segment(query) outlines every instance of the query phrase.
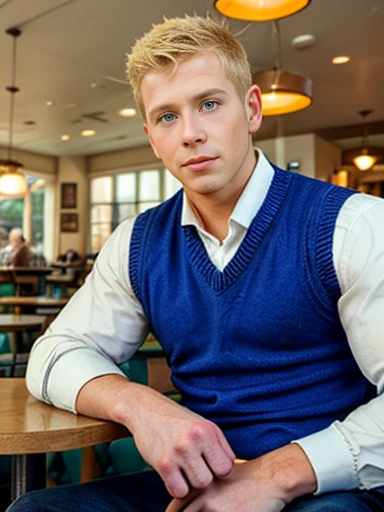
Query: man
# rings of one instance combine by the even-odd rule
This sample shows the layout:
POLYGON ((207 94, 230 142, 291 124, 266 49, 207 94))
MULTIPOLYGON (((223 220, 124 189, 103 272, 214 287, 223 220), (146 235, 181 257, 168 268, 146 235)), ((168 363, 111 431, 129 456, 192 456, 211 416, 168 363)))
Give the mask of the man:
POLYGON ((10 511, 186 511, 246 512, 384 510, 384 419, 383 415, 384 349, 378 324, 384 301, 383 201, 283 171, 271 165, 260 151, 253 150, 251 136, 261 125, 260 90, 252 82, 244 50, 226 28, 195 16, 165 21, 137 42, 128 61, 128 73, 153 151, 183 186, 183 190, 159 207, 121 225, 102 249, 90 278, 34 348, 26 377, 30 391, 38 398, 75 412, 122 422, 133 434, 139 451, 156 472, 103 480, 74 488, 61 488, 25 495, 10 511), (130 358, 151 329, 167 352, 174 383, 183 395, 184 408, 149 388, 127 381, 116 365, 130 358))
POLYGON ((5 264, 15 267, 22 267, 29 266, 31 254, 29 249, 26 243, 22 230, 19 228, 13 228, 9 234, 9 245, 3 250, 4 254, 5 264))

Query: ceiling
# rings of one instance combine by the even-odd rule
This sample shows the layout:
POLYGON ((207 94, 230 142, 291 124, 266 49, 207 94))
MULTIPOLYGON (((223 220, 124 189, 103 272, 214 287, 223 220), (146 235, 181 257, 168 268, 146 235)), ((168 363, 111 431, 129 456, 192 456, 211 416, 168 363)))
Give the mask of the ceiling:
MULTIPOLYGON (((89 155, 147 144, 140 116, 122 118, 117 115, 118 109, 135 106, 125 75, 126 55, 136 39, 164 17, 181 16, 185 13, 205 15, 208 11, 218 17, 211 0, 0 0, 0 145, 6 146, 8 138, 10 94, 4 88, 11 83, 12 38, 4 32, 15 25, 23 31, 17 42, 17 85, 21 91, 16 95, 14 147, 50 155, 89 155), (96 129, 96 135, 89 138, 80 137, 83 129, 96 129), (59 140, 64 133, 71 136, 67 143, 59 140), (53 106, 46 106, 46 101, 53 101, 53 106), (94 118, 84 116, 100 113, 94 118)), ((322 130, 323 137, 336 132, 326 129, 347 126, 346 132, 338 130, 336 143, 346 149, 360 144, 360 125, 351 131, 350 125, 358 125, 362 122, 357 112, 363 109, 374 109, 369 118, 371 129, 370 142, 384 147, 384 121, 383 89, 384 85, 384 0, 313 0, 306 10, 280 21, 283 68, 308 76, 313 80, 313 104, 305 111, 278 118, 265 118, 258 138, 274 137, 279 129, 284 136, 322 130), (301 34, 313 34, 317 40, 313 46, 304 50, 296 50, 291 43, 292 39, 301 34), (352 61, 344 65, 333 65, 330 60, 336 55, 349 55, 352 61)), ((271 23, 252 24, 231 20, 230 27, 245 47, 253 70, 272 69, 275 58, 275 49, 271 23)), ((0 149, 0 158, 6 156, 4 149, 0 149)))

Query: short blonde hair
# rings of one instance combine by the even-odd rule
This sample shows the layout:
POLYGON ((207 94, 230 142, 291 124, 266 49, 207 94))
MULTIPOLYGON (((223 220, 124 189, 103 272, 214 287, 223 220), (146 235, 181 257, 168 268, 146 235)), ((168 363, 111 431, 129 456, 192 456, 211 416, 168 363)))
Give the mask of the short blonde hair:
POLYGON ((164 72, 171 71, 175 72, 179 63, 204 52, 216 54, 220 60, 227 76, 234 84, 242 101, 252 84, 251 70, 246 53, 242 45, 233 35, 225 24, 220 24, 209 18, 205 19, 197 16, 186 16, 183 18, 165 19, 163 23, 156 25, 140 39, 136 41, 128 58, 127 69, 128 79, 132 87, 135 101, 145 120, 146 115, 141 92, 141 84, 144 77, 150 71, 164 72))

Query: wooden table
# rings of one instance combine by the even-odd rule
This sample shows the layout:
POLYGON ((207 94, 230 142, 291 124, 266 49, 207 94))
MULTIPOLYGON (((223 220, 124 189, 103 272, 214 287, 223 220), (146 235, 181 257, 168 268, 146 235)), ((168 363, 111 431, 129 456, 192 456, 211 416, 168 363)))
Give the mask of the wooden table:
POLYGON ((21 282, 23 277, 37 277, 38 281, 38 293, 43 296, 45 292, 45 277, 52 273, 53 268, 51 266, 41 267, 18 267, 0 266, 0 278, 2 277, 4 279, 10 278, 17 287, 19 284, 19 277, 21 282))
POLYGON ((35 297, 21 296, 16 297, 14 296, 10 296, 8 297, 0 297, 0 306, 15 306, 13 307, 22 306, 40 307, 53 308, 62 308, 67 304, 68 300, 67 298, 57 298, 49 297, 33 296, 35 297))
POLYGON ((0 314, 0 332, 21 332, 29 330, 36 330, 40 328, 43 324, 45 320, 45 317, 40 315, 24 315, 4 314, 0 314))
POLYGON ((2 314, 0 314, 0 332, 9 333, 15 333, 14 341, 12 349, 11 376, 14 376, 17 359, 17 355, 20 350, 21 342, 21 332, 40 330, 42 328, 46 320, 46 316, 34 315, 2 314))
POLYGON ((45 487, 45 463, 46 453, 87 447, 125 437, 130 435, 129 431, 121 425, 70 413, 42 403, 34 399, 26 390, 25 379, 13 378, 1 378, 0 383, 0 455, 12 455, 12 466, 11 497, 12 501, 28 491, 45 487))

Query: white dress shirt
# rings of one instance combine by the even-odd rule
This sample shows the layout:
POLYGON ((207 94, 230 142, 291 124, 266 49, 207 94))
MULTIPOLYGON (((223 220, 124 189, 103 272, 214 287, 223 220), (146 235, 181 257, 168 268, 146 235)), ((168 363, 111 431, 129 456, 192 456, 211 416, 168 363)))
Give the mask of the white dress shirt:
MULTIPOLYGON (((355 488, 371 488, 384 485, 384 205, 384 200, 363 194, 355 194, 344 203, 337 218, 333 243, 333 259, 342 294, 338 304, 339 314, 353 354, 361 370, 368 380, 376 386, 378 396, 354 411, 342 422, 337 421, 329 427, 310 436, 295 441, 303 448, 312 464, 318 480, 318 493, 355 488)), ((148 333, 149 327, 142 308, 131 288, 128 271, 130 238, 135 219, 127 219, 118 227, 104 246, 95 263, 94 268, 85 283, 46 331, 34 344, 27 371, 27 386, 36 398, 74 412, 76 399, 80 390, 88 381, 99 376, 113 373, 123 375, 117 366, 131 357, 143 342, 148 333)), ((274 174, 274 170, 261 151, 257 150, 259 158, 255 169, 228 222, 228 236, 221 242, 201 228, 184 195, 182 223, 195 225, 211 259, 218 269, 222 270, 235 254, 251 222, 264 200, 274 174)))

